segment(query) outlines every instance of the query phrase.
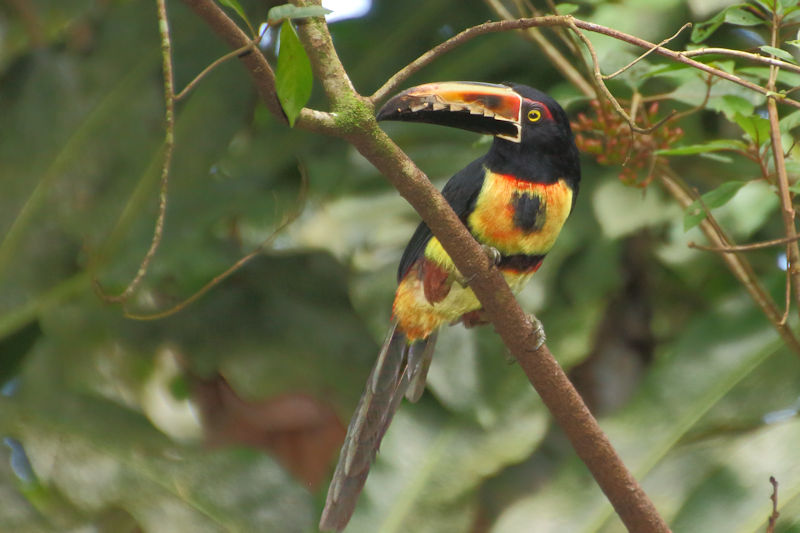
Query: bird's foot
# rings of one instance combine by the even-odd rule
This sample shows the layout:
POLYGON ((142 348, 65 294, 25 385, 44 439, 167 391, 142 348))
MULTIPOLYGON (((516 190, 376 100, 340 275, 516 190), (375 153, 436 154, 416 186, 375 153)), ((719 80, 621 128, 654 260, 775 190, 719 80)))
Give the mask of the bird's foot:
MULTIPOLYGON (((484 244, 480 244, 483 250, 490 262, 491 266, 498 266, 502 259, 502 254, 498 249, 492 246, 484 244)), ((463 277, 459 272, 453 275, 455 281, 465 288, 472 282, 475 276, 474 275, 467 278, 463 277)))
POLYGON ((541 322, 533 315, 528 315, 527 318, 531 323, 537 340, 533 350, 537 350, 545 344, 546 340, 546 336, 545 331, 541 322))
POLYGON ((498 266, 502 258, 501 252, 496 248, 492 246, 484 244, 480 244, 483 250, 490 262, 491 266, 498 266))

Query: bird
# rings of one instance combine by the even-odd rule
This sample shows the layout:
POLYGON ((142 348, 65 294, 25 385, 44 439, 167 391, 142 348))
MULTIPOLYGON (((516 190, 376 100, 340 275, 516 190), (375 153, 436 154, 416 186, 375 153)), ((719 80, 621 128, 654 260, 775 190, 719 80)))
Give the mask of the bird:
MULTIPOLYGON (((452 176, 442 189, 442 195, 503 275, 512 290, 519 291, 541 265, 575 205, 581 176, 579 156, 568 117, 560 105, 544 92, 518 83, 436 82, 412 87, 390 98, 377 113, 376 120, 419 122, 448 126, 494 136, 489 151, 452 176)), ((404 396, 413 403, 422 396, 438 333, 442 326, 459 322, 470 328, 485 322, 479 301, 425 221, 418 224, 399 262, 391 325, 349 425, 329 489, 319 525, 321 531, 342 531, 349 522, 383 437, 404 396)))

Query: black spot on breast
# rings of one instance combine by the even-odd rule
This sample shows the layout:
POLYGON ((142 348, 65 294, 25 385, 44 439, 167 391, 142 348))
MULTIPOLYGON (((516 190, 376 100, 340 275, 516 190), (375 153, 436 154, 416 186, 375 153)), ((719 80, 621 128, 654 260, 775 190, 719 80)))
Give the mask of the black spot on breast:
POLYGON ((512 197, 512 202, 514 209, 513 222, 514 226, 527 233, 541 230, 545 223, 546 205, 542 204, 539 196, 515 192, 512 197))

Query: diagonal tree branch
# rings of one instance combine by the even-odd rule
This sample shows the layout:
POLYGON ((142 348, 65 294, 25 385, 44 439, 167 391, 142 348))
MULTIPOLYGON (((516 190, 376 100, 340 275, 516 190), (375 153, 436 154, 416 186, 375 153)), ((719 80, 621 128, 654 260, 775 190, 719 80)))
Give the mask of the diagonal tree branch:
MULTIPOLYGON (((334 108, 345 108, 348 125, 328 132, 346 139, 386 177, 420 214, 440 241, 460 271, 468 278, 486 313, 506 345, 519 362, 529 379, 569 438, 581 459, 585 462, 627 527, 632 531, 665 532, 669 529, 637 482, 626 468, 584 403, 546 346, 533 350, 537 344, 538 336, 526 314, 522 311, 501 274, 489 264, 489 260, 439 192, 416 166, 378 126, 374 118, 372 105, 357 93, 347 79, 336 74, 344 72, 333 47, 327 27, 320 18, 307 20, 299 25, 315 72, 319 75, 334 108)), ((226 38, 231 46, 241 46, 241 39, 226 38)), ((206 3, 201 0, 184 0, 192 7, 206 3)), ((316 5, 320 3, 295 0, 296 5, 316 5)), ((244 62, 249 69, 255 67, 254 62, 244 62)), ((222 29, 224 25, 218 24, 215 31, 222 29)))

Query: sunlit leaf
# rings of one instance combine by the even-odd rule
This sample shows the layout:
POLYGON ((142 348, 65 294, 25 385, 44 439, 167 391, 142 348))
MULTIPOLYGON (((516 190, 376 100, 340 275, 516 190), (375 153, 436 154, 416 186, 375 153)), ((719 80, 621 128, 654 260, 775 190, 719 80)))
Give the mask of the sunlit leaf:
POLYGON ((276 87, 279 100, 291 126, 293 126, 302 109, 310 97, 312 89, 313 79, 310 62, 291 22, 286 20, 282 25, 280 33, 280 47, 276 71, 276 87))
MULTIPOLYGON (((531 398, 518 397, 516 405, 507 406, 504 413, 483 427, 444 416, 441 411, 406 405, 398 413, 383 442, 380 455, 373 468, 348 530, 357 533, 380 531, 387 533, 410 531, 425 533, 468 531, 478 512, 476 489, 479 483, 505 466, 518 462, 528 455, 545 434, 547 419, 541 404, 531 398)), ((503 365, 504 371, 513 372, 520 369, 503 365)))
MULTIPOLYGON (((741 188, 749 182, 745 181, 731 181, 725 183, 701 196, 704 205, 709 209, 720 207, 730 201, 741 188)), ((686 208, 684 218, 684 229, 688 230, 700 223, 706 216, 705 212, 702 207, 699 200, 696 200, 686 208)))
POLYGON ((692 145, 660 150, 655 153, 658 155, 690 155, 725 150, 741 151, 746 150, 747 145, 741 141, 722 139, 718 139, 701 144, 692 145))
POLYGON ((769 120, 760 116, 751 114, 746 116, 736 113, 734 117, 735 122, 739 125, 747 136, 754 142, 759 145, 770 139, 770 129, 769 120))
POLYGON ((709 98, 708 108, 723 112, 728 120, 734 120, 735 115, 749 116, 753 114, 754 110, 754 105, 750 100, 741 96, 733 94, 725 94, 720 97, 709 98))
POLYGON ((758 48, 764 52, 772 55, 789 62, 793 63, 797 63, 794 57, 788 52, 779 48, 774 47, 766 45, 763 45, 758 48))
POLYGON ((702 42, 712 34, 725 22, 741 26, 750 26, 764 24, 764 20, 758 17, 746 9, 747 4, 737 4, 728 7, 707 21, 695 24, 691 37, 692 42, 697 43, 702 42))
POLYGON ((556 5, 556 12, 561 15, 568 15, 576 12, 580 7, 579 5, 570 3, 561 3, 556 5))

